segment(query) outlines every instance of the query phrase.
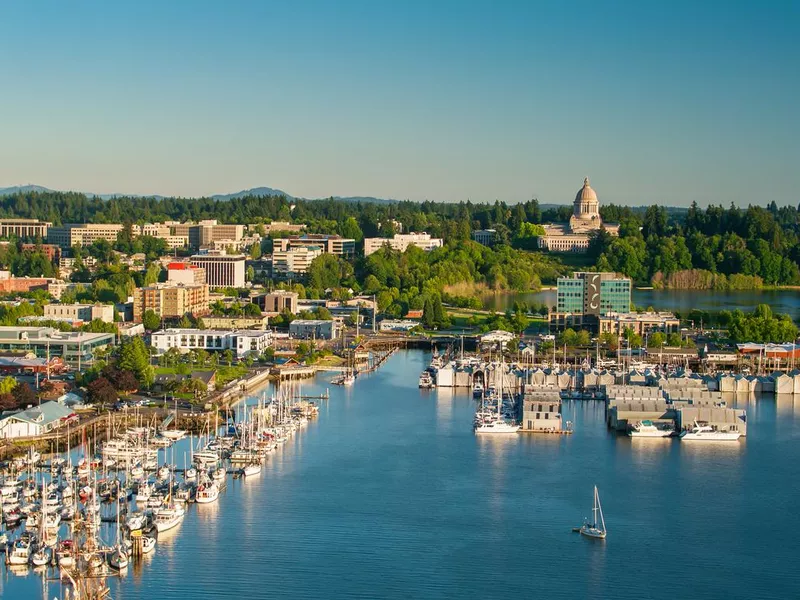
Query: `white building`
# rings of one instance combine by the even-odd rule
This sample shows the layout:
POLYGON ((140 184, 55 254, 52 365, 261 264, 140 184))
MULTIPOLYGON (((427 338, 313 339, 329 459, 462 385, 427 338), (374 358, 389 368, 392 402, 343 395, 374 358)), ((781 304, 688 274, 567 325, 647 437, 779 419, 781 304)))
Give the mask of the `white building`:
POLYGON ((46 304, 44 307, 44 318, 61 321, 79 321, 90 322, 97 319, 107 323, 114 323, 114 305, 92 304, 46 304))
POLYGON ((495 229, 483 229, 481 230, 476 230, 472 232, 472 239, 478 243, 485 246, 490 246, 495 243, 496 233, 497 233, 495 229))
POLYGON ((50 432, 66 423, 74 414, 71 409, 55 401, 47 401, 35 407, 8 415, 0 419, 0 438, 13 438, 37 436, 50 432))
POLYGON ((383 247, 387 246, 402 253, 410 246, 415 246, 424 250, 429 251, 443 246, 443 240, 440 238, 432 238, 428 233, 395 234, 393 238, 364 238, 364 255, 368 256, 383 247))
POLYGON ((292 247, 285 250, 277 250, 273 252, 272 259, 272 264, 273 276, 287 278, 307 273, 309 267, 312 261, 323 253, 323 248, 316 246, 301 246, 299 247, 292 247))
POLYGON ((304 339, 333 339, 338 337, 341 325, 335 321, 331 320, 326 320, 296 319, 290 323, 289 331, 290 337, 304 339))
POLYGON ((156 332, 151 335, 151 345, 160 354, 172 348, 176 348, 184 354, 192 350, 202 349, 208 351, 219 351, 232 350, 237 358, 241 358, 251 353, 259 355, 272 344, 272 333, 268 330, 242 330, 232 331, 205 329, 168 329, 156 332))
POLYGON ((210 287, 227 287, 240 288, 245 287, 245 263, 246 257, 243 255, 227 255, 215 252, 210 253, 193 255, 190 259, 190 263, 195 266, 205 268, 206 282, 210 287))

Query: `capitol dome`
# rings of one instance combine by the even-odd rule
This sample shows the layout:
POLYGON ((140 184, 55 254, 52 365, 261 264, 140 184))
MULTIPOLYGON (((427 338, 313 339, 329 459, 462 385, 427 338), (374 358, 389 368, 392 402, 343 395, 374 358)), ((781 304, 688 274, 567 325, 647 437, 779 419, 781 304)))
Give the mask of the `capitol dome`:
POLYGON ((576 193, 575 203, 583 203, 592 202, 597 203, 598 201, 597 196, 594 190, 590 187, 589 183, 589 179, 587 176, 584 180, 584 184, 582 188, 576 193))

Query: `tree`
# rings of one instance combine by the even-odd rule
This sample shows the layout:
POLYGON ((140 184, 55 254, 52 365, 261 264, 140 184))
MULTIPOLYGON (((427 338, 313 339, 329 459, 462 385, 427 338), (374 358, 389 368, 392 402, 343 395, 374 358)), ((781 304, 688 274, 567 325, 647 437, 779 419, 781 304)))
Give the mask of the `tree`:
POLYGON ((90 402, 102 405, 113 403, 118 399, 118 392, 107 378, 101 376, 96 379, 87 385, 87 395, 90 402))
POLYGON ((36 400, 36 395, 32 389, 31 386, 23 382, 19 382, 14 388, 11 393, 11 394, 19 407, 26 406, 33 404, 36 400))
POLYGON ((142 315, 142 323, 144 327, 147 331, 155 331, 159 329, 161 325, 161 320, 159 316, 151 309, 149 309, 144 311, 142 315))
POLYGON ((16 386, 17 382, 15 378, 10 376, 8 376, 0 380, 0 395, 6 394, 10 394, 16 386))
POLYGON ((129 370, 134 373, 137 379, 143 387, 150 387, 154 379, 154 372, 150 362, 150 357, 149 352, 142 339, 138 337, 133 337, 122 344, 120 348, 119 359, 117 363, 118 368, 129 370))
POLYGON ((229 366, 231 366, 233 362, 233 353, 230 349, 226 349, 223 353, 223 359, 225 363, 229 366))

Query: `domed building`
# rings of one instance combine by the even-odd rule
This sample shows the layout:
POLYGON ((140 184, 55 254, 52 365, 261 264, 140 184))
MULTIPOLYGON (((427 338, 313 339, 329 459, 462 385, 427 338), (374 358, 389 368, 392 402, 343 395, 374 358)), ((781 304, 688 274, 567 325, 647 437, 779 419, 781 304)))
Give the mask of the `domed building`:
POLYGON ((588 249, 591 233, 598 230, 602 227, 612 235, 618 235, 619 226, 615 224, 604 224, 599 213, 599 201, 596 193, 590 185, 588 177, 585 177, 583 186, 578 190, 573 203, 573 213, 568 224, 549 224, 544 226, 546 235, 539 238, 539 247, 554 252, 572 252, 579 253, 584 252, 588 249))

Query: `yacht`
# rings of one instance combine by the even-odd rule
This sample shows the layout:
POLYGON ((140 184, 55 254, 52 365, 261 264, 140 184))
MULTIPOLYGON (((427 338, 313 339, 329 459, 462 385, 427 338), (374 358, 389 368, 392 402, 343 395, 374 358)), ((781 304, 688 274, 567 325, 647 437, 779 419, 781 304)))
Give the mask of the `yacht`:
POLYGON ((166 531, 175 527, 180 523, 185 515, 185 511, 183 507, 175 505, 167 507, 160 508, 155 511, 155 526, 158 532, 166 531))
POLYGON ((486 421, 475 426, 474 430, 476 434, 482 434, 486 433, 497 434, 506 434, 517 433, 521 429, 519 425, 512 424, 500 419, 496 420, 486 421))
POLYGON ((209 484, 201 484, 198 488, 196 493, 195 500, 198 503, 211 503, 216 501, 219 496, 219 489, 214 481, 209 484))
POLYGON ((632 426, 628 434, 631 437, 656 438, 663 438, 672 436, 674 434, 674 430, 670 427, 660 427, 649 420, 644 420, 638 422, 632 426))
POLYGON ((29 540, 25 539, 19 539, 13 544, 11 552, 8 555, 7 561, 9 565, 27 565, 29 562, 31 551, 31 545, 29 540))
POLYGON ((159 433, 163 437, 174 441, 183 438, 187 432, 183 430, 175 429, 170 430, 163 430, 159 433))
POLYGON ((741 437, 741 432, 737 431, 723 431, 714 429, 710 426, 706 425, 701 425, 695 420, 694 427, 690 430, 684 430, 680 435, 680 441, 699 441, 703 442, 720 441, 736 441, 741 437))
POLYGON ((419 388, 428 389, 435 387, 434 383, 433 378, 430 372, 426 370, 421 373, 419 380, 419 388))

